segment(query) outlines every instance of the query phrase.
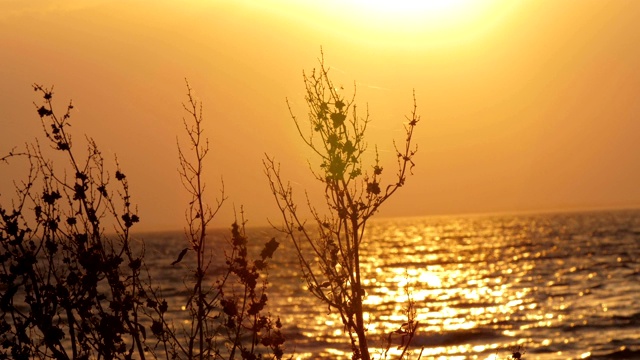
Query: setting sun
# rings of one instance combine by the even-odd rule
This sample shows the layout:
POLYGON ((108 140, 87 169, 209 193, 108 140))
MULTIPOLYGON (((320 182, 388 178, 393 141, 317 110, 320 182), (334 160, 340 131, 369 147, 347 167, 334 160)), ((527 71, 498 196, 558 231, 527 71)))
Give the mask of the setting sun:
POLYGON ((272 13, 304 25, 299 29, 309 28, 329 36, 366 46, 391 49, 418 50, 432 49, 468 43, 483 36, 506 20, 520 6, 518 2, 504 2, 493 0, 480 1, 466 0, 433 0, 427 1, 401 0, 397 1, 387 0, 368 1, 364 0, 328 0, 320 2, 303 2, 287 0, 276 0, 259 2, 251 0, 243 0, 242 4, 249 9, 272 13))
POLYGON ((446 23, 457 22, 473 13, 477 13, 479 9, 485 7, 490 2, 480 2, 469 0, 433 0, 429 1, 401 0, 396 1, 390 0, 379 0, 375 1, 359 0, 352 0, 343 2, 347 6, 351 6, 356 10, 371 16, 388 19, 392 21, 401 21, 409 19, 418 20, 423 23, 428 23, 432 21, 439 23, 446 23))
POLYGON ((402 47, 420 47, 420 40, 429 37, 432 41, 435 37, 440 46, 455 43, 464 42, 481 35, 503 17, 514 5, 510 3, 491 1, 453 0, 437 0, 425 1, 403 0, 399 1, 383 0, 374 1, 358 0, 340 1, 340 5, 333 8, 342 8, 337 14, 345 26, 350 26, 351 30, 367 41, 382 43, 402 47))

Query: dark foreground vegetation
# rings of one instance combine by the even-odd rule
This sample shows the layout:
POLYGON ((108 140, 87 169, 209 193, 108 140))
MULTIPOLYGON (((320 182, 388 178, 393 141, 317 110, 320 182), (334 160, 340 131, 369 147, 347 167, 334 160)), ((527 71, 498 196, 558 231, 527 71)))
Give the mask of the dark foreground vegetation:
POLYGON ((266 282, 260 279, 278 245, 275 239, 267 242, 258 259, 249 259, 243 221, 232 224, 224 272, 213 283, 204 281, 214 256, 207 243, 207 228, 224 201, 224 191, 213 207, 206 203, 202 178, 204 161, 209 150, 207 139, 203 137, 201 108, 188 89, 185 125, 190 151, 185 153, 179 144, 179 170, 185 189, 191 196, 186 212, 185 249, 176 253, 175 265, 189 253, 195 260, 184 275, 188 299, 183 306, 190 319, 188 327, 176 324, 167 316, 168 306, 157 279, 149 278, 144 259, 144 247, 133 242, 130 231, 140 220, 129 193, 128 178, 116 162, 113 168, 108 167, 95 142, 89 137, 86 150, 79 149, 69 131, 73 105, 69 103, 63 116, 54 110, 52 90, 34 84, 42 99, 36 107, 43 126, 46 143, 35 142, 20 150, 14 150, 0 160, 6 163, 22 160, 27 162, 29 171, 26 179, 16 183, 15 196, 8 204, 4 198, 0 208, 0 281, 3 290, 0 299, 0 359, 134 359, 158 358, 173 359, 282 359, 284 338, 279 319, 266 312, 266 282), (59 162, 55 164, 48 155, 52 148, 59 162))
MULTIPOLYGON (((266 270, 279 242, 270 239, 256 258, 249 258, 242 214, 231 227, 222 271, 211 283, 211 267, 217 260, 207 235, 211 223, 226 201, 223 187, 215 201, 209 202, 202 176, 209 145, 203 129, 202 109, 188 84, 184 123, 187 145, 178 143, 179 174, 190 197, 185 213, 185 248, 176 250, 174 265, 192 258, 183 277, 188 300, 182 305, 189 317, 188 325, 173 323, 159 279, 152 278, 146 266, 144 245, 133 240, 130 232, 141 219, 129 190, 127 177, 116 161, 105 161, 96 143, 88 137, 79 141, 69 132, 73 106, 70 102, 61 115, 54 107, 52 89, 33 85, 40 99, 36 106, 44 137, 0 157, 3 175, 15 163, 27 164, 27 178, 16 180, 14 196, 8 197, 4 188, 0 202, 0 359, 280 359, 285 357, 285 338, 279 316, 268 311, 266 270)), ((325 194, 326 203, 320 209, 310 205, 312 220, 308 223, 298 212, 292 188, 280 175, 278 162, 268 155, 264 161, 266 177, 282 214, 282 224, 276 227, 294 246, 298 254, 304 282, 320 305, 338 313, 352 349, 352 359, 391 358, 387 351, 372 352, 369 347, 367 327, 363 317, 363 281, 367 275, 360 272, 360 248, 367 222, 387 199, 403 186, 414 165, 412 136, 419 119, 415 105, 405 125, 405 141, 395 146, 398 166, 386 184, 382 178, 387 172, 378 161, 377 150, 372 164, 365 164, 365 131, 370 118, 358 115, 354 98, 345 99, 330 80, 328 68, 321 59, 319 69, 304 75, 309 113, 308 123, 292 116, 303 140, 319 157, 319 168, 313 172, 325 194)), ((407 351, 418 328, 413 301, 406 304, 407 321, 392 334, 403 337, 399 358, 420 357, 420 353, 407 351)), ((522 358, 522 349, 511 353, 512 358, 522 358)))

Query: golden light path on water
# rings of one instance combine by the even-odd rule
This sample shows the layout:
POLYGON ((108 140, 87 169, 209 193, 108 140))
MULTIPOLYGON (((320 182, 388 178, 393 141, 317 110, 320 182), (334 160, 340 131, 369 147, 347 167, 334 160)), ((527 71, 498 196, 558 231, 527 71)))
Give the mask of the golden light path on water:
MULTIPOLYGON (((578 222, 571 218, 533 217, 483 217, 412 219, 371 222, 363 248, 363 272, 366 276, 366 318, 372 346, 379 358, 388 335, 407 321, 406 311, 409 297, 415 302, 416 319, 421 324, 411 346, 414 356, 422 352, 422 359, 506 359, 516 348, 538 353, 533 358, 560 359, 589 357, 596 343, 605 343, 621 336, 633 337, 633 329, 620 330, 610 325, 621 317, 613 316, 607 306, 616 308, 617 314, 633 317, 627 306, 636 288, 617 284, 610 289, 604 289, 616 279, 619 269, 611 270, 621 260, 614 253, 596 257, 590 246, 599 246, 600 239, 591 240, 590 233, 608 219, 586 217, 578 222), (590 298, 592 289, 602 289, 604 293, 590 298), (593 316, 597 312, 609 311, 609 317, 593 316), (611 291, 621 291, 625 294, 611 297, 611 291)), ((321 305, 299 284, 290 289, 294 295, 288 298, 288 306, 276 306, 277 310, 295 324, 293 331, 299 330, 302 338, 292 338, 297 359, 319 357, 350 358, 346 335, 338 318, 321 305), (324 344, 324 350, 319 354, 313 343, 324 344), (311 351, 306 351, 305 340, 311 351)), ((290 275, 297 275, 295 260, 288 264, 290 275)), ((636 241, 631 235, 624 235, 627 241, 636 241)), ((396 335, 394 345, 403 340, 396 335)))
MULTIPOLYGON (((507 337, 514 337, 510 327, 504 325, 517 310, 531 310, 536 308, 536 304, 525 301, 532 289, 515 287, 511 279, 527 272, 533 265, 518 260, 532 255, 528 253, 505 256, 503 247, 492 252, 477 252, 477 237, 487 235, 466 233, 468 224, 443 223, 444 228, 437 225, 416 224, 412 226, 387 222, 373 222, 370 227, 363 249, 362 269, 367 278, 364 282, 367 293, 365 319, 368 323, 369 337, 378 341, 373 341, 374 353, 381 355, 387 336, 407 321, 407 306, 409 298, 415 303, 416 319, 420 324, 420 337, 414 340, 413 350, 417 355, 421 350, 423 358, 466 356, 471 356, 504 350, 502 342, 472 341, 460 346, 459 332, 471 333, 480 326, 503 327, 502 334, 507 337), (431 335, 439 339, 435 344, 428 343, 431 335)), ((318 302, 303 289, 301 295, 310 298, 301 304, 295 296, 287 298, 294 314, 301 312, 314 317, 307 317, 302 335, 320 342, 333 343, 344 343, 346 338, 343 327, 338 318, 329 314, 326 308, 316 313, 318 302)), ((351 354, 341 345, 333 349, 326 349, 326 355, 337 358, 348 358, 351 354)), ((402 340, 400 336, 395 336, 389 354, 396 355, 400 353, 396 348, 402 340)), ((557 315, 545 314, 538 321, 548 321, 557 315)), ((297 353, 298 358, 312 357, 311 353, 297 353)), ((493 353, 482 358, 494 358, 493 353)), ((301 320, 292 318, 292 323, 301 320)))
MULTIPOLYGON (((380 323, 369 330, 385 334, 393 332, 406 320, 407 305, 410 299, 416 304, 416 320, 421 324, 420 331, 424 334, 440 334, 477 328, 479 324, 485 325, 498 322, 501 316, 508 320, 514 308, 522 309, 529 289, 509 293, 503 278, 491 276, 497 271, 509 274, 514 271, 509 268, 496 269, 497 263, 487 263, 482 266, 467 266, 471 263, 481 264, 483 254, 468 252, 464 244, 452 244, 443 237, 451 230, 460 233, 461 228, 441 229, 435 226, 392 228, 387 224, 376 227, 371 231, 387 241, 393 239, 395 246, 389 248, 383 245, 367 247, 371 250, 364 262, 365 273, 376 274, 366 282, 372 290, 365 303, 371 308, 382 309, 391 315, 374 315, 370 312, 368 318, 376 317, 380 323)), ((471 355, 500 347, 497 343, 477 345, 470 344, 432 347, 422 350, 422 355, 427 357, 440 356, 451 356, 462 353, 471 355)), ((529 304, 529 308, 535 308, 536 304, 529 304)), ((505 335, 510 335, 509 331, 505 329, 505 335)))

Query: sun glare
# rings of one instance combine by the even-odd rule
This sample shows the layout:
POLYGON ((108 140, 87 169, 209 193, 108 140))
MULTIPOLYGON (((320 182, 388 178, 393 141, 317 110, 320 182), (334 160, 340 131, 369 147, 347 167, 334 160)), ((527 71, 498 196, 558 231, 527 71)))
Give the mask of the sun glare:
POLYGON ((324 35, 329 35, 361 44, 385 47, 389 49, 398 48, 420 49, 454 45, 471 41, 485 34, 497 25, 519 4, 515 1, 479 0, 331 0, 302 2, 295 0, 237 0, 242 4, 291 19, 324 35))
POLYGON ((340 2, 334 9, 338 9, 344 23, 351 23, 356 28, 361 31, 360 36, 371 42, 391 42, 397 45, 409 44, 413 47, 420 44, 427 45, 424 40, 431 44, 444 44, 457 43, 468 40, 481 35, 494 25, 513 6, 509 3, 500 3, 495 0, 478 1, 474 0, 349 0, 340 2))
POLYGON ((400 28, 412 27, 416 30, 427 28, 432 29, 455 26, 466 21, 484 7, 483 2, 468 0, 426 0, 422 1, 408 0, 377 0, 373 1, 363 0, 352 0, 343 2, 344 6, 350 8, 352 14, 358 15, 360 21, 368 22, 371 26, 390 25, 400 28))
POLYGON ((378 12, 383 14, 406 15, 423 15, 443 17, 451 16, 461 12, 470 7, 476 1, 466 0, 376 0, 372 1, 368 0, 352 0, 353 4, 361 9, 368 9, 373 12, 378 12))

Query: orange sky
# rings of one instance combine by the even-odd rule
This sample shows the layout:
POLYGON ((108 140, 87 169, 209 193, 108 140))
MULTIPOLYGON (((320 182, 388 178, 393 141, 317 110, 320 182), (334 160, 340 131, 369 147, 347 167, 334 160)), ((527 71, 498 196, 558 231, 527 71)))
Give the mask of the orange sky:
MULTIPOLYGON (((279 220, 261 165, 265 152, 282 162, 283 172, 302 190, 323 190, 309 175, 306 160, 311 154, 297 137, 284 100, 289 98, 299 116, 305 116, 301 70, 315 68, 321 45, 335 80, 350 93, 355 80, 360 104, 368 103, 372 120, 369 144, 378 143, 382 155, 394 162, 390 135, 401 140, 404 115, 410 113, 414 88, 422 120, 416 140, 419 144, 415 174, 404 189, 391 199, 380 215, 393 216, 640 206, 640 21, 640 2, 631 0, 605 1, 455 1, 455 6, 414 9, 404 3, 385 8, 363 7, 361 0, 295 1, 291 0, 179 1, 4 0, 0 4, 0 153, 40 135, 32 82, 55 86, 55 98, 61 110, 71 98, 77 107, 72 122, 79 143, 83 133, 93 136, 109 159, 115 153, 128 176, 142 219, 140 229, 181 229, 186 196, 177 177, 176 136, 182 136, 182 103, 185 99, 185 76, 204 105, 206 125, 213 149, 207 167, 211 191, 223 176, 229 201, 216 225, 227 226, 233 217, 233 205, 243 205, 251 225, 266 224, 266 219, 279 220)), ((0 201, 7 201, 12 178, 21 175, 0 164, 0 201)))

